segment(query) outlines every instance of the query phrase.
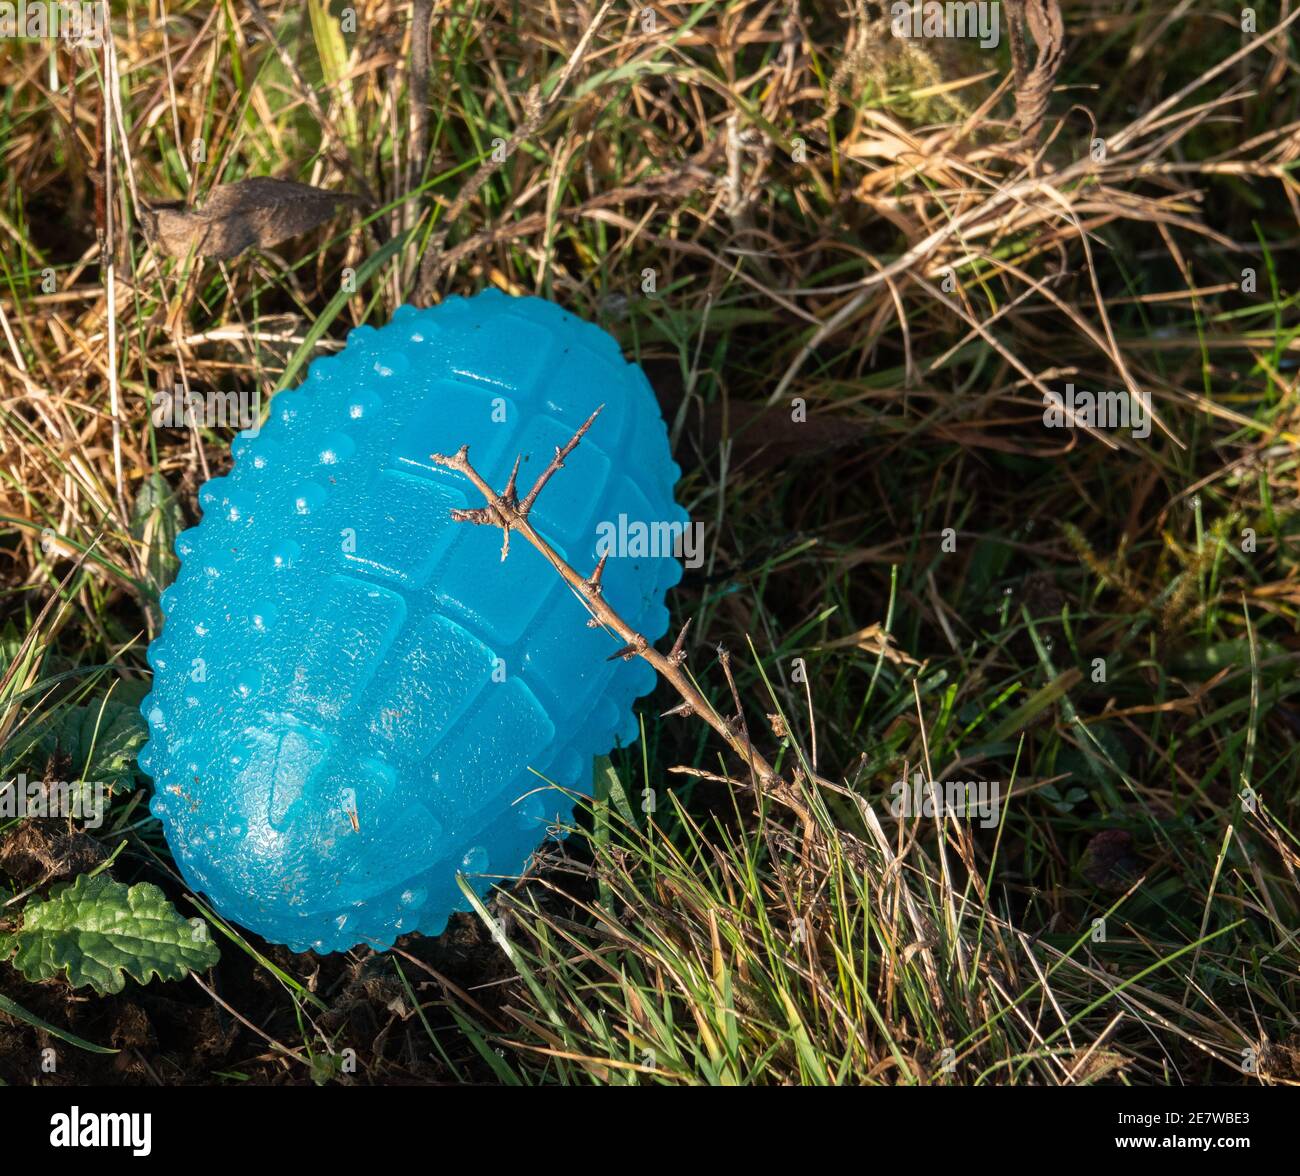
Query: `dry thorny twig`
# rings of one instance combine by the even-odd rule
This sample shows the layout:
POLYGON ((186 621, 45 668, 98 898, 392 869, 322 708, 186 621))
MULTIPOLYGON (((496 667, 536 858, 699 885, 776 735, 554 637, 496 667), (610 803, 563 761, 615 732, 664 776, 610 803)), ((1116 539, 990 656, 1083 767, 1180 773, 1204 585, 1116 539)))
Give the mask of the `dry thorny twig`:
POLYGON ((453 520, 502 528, 502 561, 508 556, 511 531, 516 531, 548 561, 591 612, 590 626, 602 625, 625 642, 611 657, 641 657, 671 684, 684 701, 667 714, 695 714, 711 726, 748 767, 755 785, 789 807, 803 823, 806 837, 811 835, 813 816, 799 793, 800 773, 796 770, 793 783, 786 781, 752 745, 729 663, 729 653, 718 650, 737 712, 732 720, 719 715, 682 667, 686 659, 685 640, 691 621, 682 626, 669 653, 660 653, 609 604, 602 591, 602 578, 609 553, 602 555, 591 576, 585 577, 566 562, 532 526, 528 518, 542 490, 581 441, 602 410, 603 404, 581 425, 565 445, 556 449, 553 459, 521 501, 516 483, 522 458, 517 456, 505 489, 496 493, 470 462, 468 446, 462 445, 455 455, 431 454, 434 463, 465 475, 486 500, 484 507, 452 510, 453 520))

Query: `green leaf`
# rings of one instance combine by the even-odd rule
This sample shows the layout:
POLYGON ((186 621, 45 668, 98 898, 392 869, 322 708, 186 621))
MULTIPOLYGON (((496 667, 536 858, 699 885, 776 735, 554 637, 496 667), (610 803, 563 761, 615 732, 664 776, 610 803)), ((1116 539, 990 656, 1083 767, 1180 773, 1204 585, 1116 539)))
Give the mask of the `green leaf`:
POLYGON ((599 802, 607 802, 612 804, 630 828, 638 828, 638 821, 621 778, 608 756, 599 756, 595 759, 593 773, 595 799, 599 802))
POLYGON ((120 992, 125 986, 125 972, 143 985, 155 974, 164 980, 184 978, 190 970, 203 971, 219 962, 219 951, 209 936, 207 923, 200 919, 188 921, 175 911, 159 888, 147 882, 128 887, 103 875, 81 875, 72 883, 54 888, 46 901, 26 905, 22 927, 14 936, 19 949, 13 963, 30 981, 43 981, 66 969, 68 981, 75 987, 90 986, 100 994, 120 992))
POLYGON ((144 683, 122 683, 108 696, 84 705, 67 708, 42 733, 39 743, 42 753, 48 756, 59 750, 71 757, 76 778, 86 781, 101 781, 114 792, 128 790, 134 786, 134 763, 136 754, 148 736, 147 726, 138 709, 144 690, 144 683))

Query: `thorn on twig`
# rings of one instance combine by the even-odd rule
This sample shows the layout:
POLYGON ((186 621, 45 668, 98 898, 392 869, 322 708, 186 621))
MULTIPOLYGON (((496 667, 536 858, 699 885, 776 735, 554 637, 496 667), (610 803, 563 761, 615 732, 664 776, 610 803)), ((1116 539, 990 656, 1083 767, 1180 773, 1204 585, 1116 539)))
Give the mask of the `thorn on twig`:
POLYGON ((685 639, 693 619, 689 617, 682 627, 667 657, 668 661, 675 666, 679 666, 685 662, 687 658, 685 647, 685 639))
POLYGON ((506 487, 501 496, 507 505, 513 508, 517 506, 517 478, 520 466, 522 455, 517 455, 506 487))
POLYGON ((664 718, 694 713, 694 708, 691 703, 687 701, 683 701, 677 705, 661 713, 659 717, 664 718))
POLYGON ((595 569, 586 581, 586 585, 590 593, 595 596, 602 596, 602 578, 609 555, 607 551, 601 557, 595 569))
MULTIPOLYGON (((512 527, 525 523, 538 496, 551 477, 563 467, 565 460, 577 446, 603 408, 602 403, 578 429, 563 447, 557 447, 551 463, 538 478, 522 502, 518 499, 517 486, 522 455, 517 456, 505 488, 499 493, 494 492, 468 461, 468 445, 462 445, 455 455, 430 454, 434 464, 465 474, 488 501, 486 507, 470 509, 454 509, 450 512, 453 520, 480 525, 494 525, 500 527, 503 533, 501 560, 508 558, 512 527)), ((593 594, 599 595, 599 575, 603 570, 604 558, 594 574, 593 594)))
POLYGON ((501 552, 501 561, 505 561, 509 553, 511 526, 511 513, 518 514, 517 485, 518 473, 523 455, 517 455, 505 488, 497 498, 495 505, 503 534, 503 540, 501 552))
POLYGON ((626 661, 642 654, 648 647, 648 642, 642 634, 636 634, 630 642, 605 659, 611 661, 620 657, 626 661))

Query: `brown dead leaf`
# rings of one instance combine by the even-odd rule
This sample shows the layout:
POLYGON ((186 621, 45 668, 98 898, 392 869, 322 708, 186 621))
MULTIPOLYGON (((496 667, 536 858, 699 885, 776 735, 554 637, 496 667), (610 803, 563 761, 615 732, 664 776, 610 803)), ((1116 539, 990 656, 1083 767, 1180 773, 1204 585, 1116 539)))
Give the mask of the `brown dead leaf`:
POLYGON ((214 187, 201 208, 186 208, 181 203, 165 203, 146 207, 143 213, 144 232, 166 255, 183 258, 192 251, 198 256, 220 259, 231 259, 252 246, 267 248, 312 229, 334 216, 339 204, 366 204, 363 198, 272 177, 257 177, 214 187))
POLYGON ((1058 0, 1016 0, 1008 5, 1008 26, 1015 82, 1017 117, 1022 135, 1029 139, 1036 136, 1045 115, 1048 98, 1064 56, 1064 28, 1058 0), (1036 61, 1030 68, 1026 32, 1031 35, 1038 51, 1036 61))
POLYGON ((1089 1085, 1103 1081, 1121 1072, 1130 1065, 1130 1060, 1117 1052, 1101 1049, 1093 1049, 1089 1051, 1080 1051, 1064 1060, 1073 1081, 1075 1085, 1089 1085))

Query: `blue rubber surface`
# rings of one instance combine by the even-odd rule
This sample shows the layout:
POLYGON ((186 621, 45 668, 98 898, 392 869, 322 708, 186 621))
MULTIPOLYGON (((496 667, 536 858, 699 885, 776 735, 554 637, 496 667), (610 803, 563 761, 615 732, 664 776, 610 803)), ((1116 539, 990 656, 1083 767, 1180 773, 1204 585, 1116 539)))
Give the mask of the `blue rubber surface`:
MULTIPOLYGON (((164 630, 147 652, 155 682, 142 707, 151 734, 139 763, 156 780, 152 805, 183 875, 224 916, 294 950, 336 951, 363 944, 382 949, 406 932, 440 933, 452 911, 468 907, 454 877, 461 870, 484 893, 495 875, 519 874, 551 822, 571 816, 571 803, 544 780, 587 792, 594 756, 638 737, 632 702, 654 686, 654 672, 642 661, 607 660, 620 643, 587 623, 588 614, 547 562, 517 534, 502 564, 498 529, 451 521, 451 508, 483 505, 466 478, 429 460, 468 443, 474 467, 499 489, 522 452, 521 493, 598 404, 606 409, 537 501, 530 521, 584 575, 595 565, 598 523, 686 521, 672 494, 678 474, 654 394, 639 367, 625 362, 613 337, 547 301, 487 292, 422 311, 402 306, 387 327, 354 329, 343 353, 314 361, 302 387, 276 395, 261 434, 236 438, 234 470, 200 490, 203 520, 176 540, 181 573, 163 596, 164 630)), ((626 620, 653 641, 666 632, 665 592, 682 574, 672 552, 610 558, 604 578, 605 595, 626 620)))

